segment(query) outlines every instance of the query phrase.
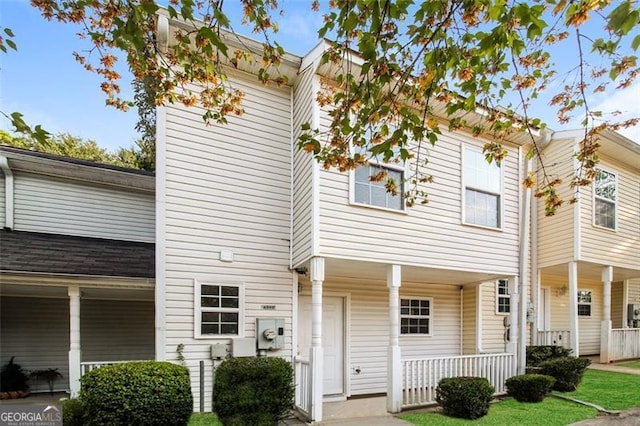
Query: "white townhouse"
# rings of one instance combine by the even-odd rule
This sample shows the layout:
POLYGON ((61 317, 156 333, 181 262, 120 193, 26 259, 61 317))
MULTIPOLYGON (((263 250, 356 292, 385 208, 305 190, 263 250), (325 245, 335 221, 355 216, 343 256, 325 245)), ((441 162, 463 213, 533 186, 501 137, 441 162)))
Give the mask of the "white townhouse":
MULTIPOLYGON (((154 359, 155 195, 154 174, 4 146, 0 146, 0 362, 3 366, 11 357, 28 372, 55 368, 63 377, 54 382, 55 390, 70 390, 73 395, 78 394, 80 374, 98 365, 124 360, 154 359)), ((31 392, 48 391, 47 383, 30 378, 31 392)))
MULTIPOLYGON (((599 152, 598 175, 592 186, 578 189, 576 204, 563 206, 553 217, 544 217, 544 203, 538 203, 532 233, 535 248, 534 287, 533 302, 537 305, 536 342, 543 344, 556 344, 572 348, 576 355, 600 355, 601 362, 640 357, 640 144, 612 131, 605 131, 598 135, 600 146, 599 152)), ((569 184, 571 176, 579 166, 573 156, 583 135, 580 131, 555 132, 551 142, 543 148, 541 159, 550 175, 564 180, 558 191, 567 200, 576 194, 569 184)))
MULTIPOLYGON (((437 381, 447 375, 476 374, 489 378, 499 392, 504 390, 504 380, 516 372, 516 346, 519 334, 526 330, 526 317, 518 318, 518 290, 528 294, 528 210, 521 207, 530 197, 520 184, 526 174, 524 135, 516 135, 504 144, 509 154, 501 166, 486 164, 481 148, 488 140, 465 131, 445 132, 436 146, 428 149, 434 183, 429 186, 431 203, 411 208, 367 178, 382 168, 401 177, 412 164, 397 166, 373 162, 350 173, 323 170, 310 155, 296 148, 300 125, 306 122, 322 132, 329 124, 328 113, 315 102, 321 76, 330 76, 331 70, 319 60, 326 46, 324 41, 305 57, 286 54, 279 71, 288 76, 289 86, 262 85, 256 78, 256 65, 246 63, 228 71, 232 86, 245 92, 244 115, 229 117, 227 125, 204 125, 202 108, 174 105, 158 108, 156 195, 156 357, 176 361, 179 349, 191 369, 196 408, 211 410, 213 370, 220 357, 262 354, 285 357, 296 365, 297 408, 311 420, 321 421, 323 402, 364 395, 387 394, 389 412, 433 402, 437 381)), ((185 25, 161 15, 159 40, 167 46, 175 29, 185 25)), ((233 35, 224 41, 260 57, 261 44, 233 35)), ((527 340, 520 338, 521 354, 527 340)))

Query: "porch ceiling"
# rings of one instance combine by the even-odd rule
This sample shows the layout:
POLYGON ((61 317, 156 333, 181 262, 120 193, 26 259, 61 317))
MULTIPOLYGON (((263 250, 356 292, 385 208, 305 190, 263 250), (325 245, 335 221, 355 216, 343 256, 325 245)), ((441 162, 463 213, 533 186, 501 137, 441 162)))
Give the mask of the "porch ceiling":
MULTIPOLYGON (((401 278, 403 282, 408 282, 457 285, 474 284, 505 277, 504 274, 492 274, 484 272, 468 271, 463 271, 411 266, 402 266, 401 278)), ((325 277, 346 278, 371 279, 386 279, 387 271, 389 264, 345 259, 325 258, 325 277)))
MULTIPOLYGON (((587 262, 578 262, 578 280, 601 280, 601 276, 604 265, 587 262)), ((640 277, 640 269, 633 269, 614 267, 613 270, 613 281, 621 281, 640 277)), ((541 269, 543 276, 547 276, 567 278, 568 280, 568 267, 566 263, 562 264, 550 266, 541 269)))
MULTIPOLYGON (((105 288, 81 288, 81 299, 88 299, 113 300, 133 300, 154 301, 154 291, 151 289, 127 289, 105 288)), ((67 287, 57 286, 41 286, 33 285, 3 284, 0 289, 1 296, 24 297, 55 298, 68 298, 68 292, 67 287)))

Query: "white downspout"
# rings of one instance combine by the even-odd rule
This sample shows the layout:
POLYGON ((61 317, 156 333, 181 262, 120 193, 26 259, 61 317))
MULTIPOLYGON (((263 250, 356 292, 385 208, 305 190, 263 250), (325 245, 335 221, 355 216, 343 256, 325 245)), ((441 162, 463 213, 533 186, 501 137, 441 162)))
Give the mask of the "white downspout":
POLYGON ((9 165, 8 159, 4 156, 0 156, 0 168, 3 172, 5 177, 5 215, 4 228, 12 230, 14 227, 14 207, 15 203, 14 188, 14 176, 9 165))
MULTIPOLYGON (((517 365, 519 374, 524 374, 526 362, 527 331, 528 327, 527 319, 529 274, 528 268, 529 248, 530 215, 531 211, 531 188, 527 187, 523 192, 522 197, 520 231, 519 264, 520 288, 519 318, 518 325, 518 348, 517 352, 518 360, 517 365)), ((532 167, 532 160, 525 160, 525 167, 523 177, 527 176, 532 167)), ((519 153, 521 153, 522 148, 519 148, 519 153)))

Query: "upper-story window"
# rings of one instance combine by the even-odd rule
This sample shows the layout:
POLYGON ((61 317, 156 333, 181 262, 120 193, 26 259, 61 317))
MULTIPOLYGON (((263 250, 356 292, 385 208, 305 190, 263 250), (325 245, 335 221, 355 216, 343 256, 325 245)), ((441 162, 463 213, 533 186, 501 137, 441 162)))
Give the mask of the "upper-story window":
POLYGON ((497 313, 502 314, 506 314, 510 313, 510 297, 508 285, 509 281, 505 279, 501 279, 496 282, 496 309, 497 313))
MULTIPOLYGON (((404 174, 405 168, 403 163, 385 163, 382 159, 374 158, 369 158, 369 164, 365 166, 361 166, 356 169, 353 174, 353 190, 352 201, 355 203, 378 207, 387 209, 404 211, 405 205, 403 197, 404 191, 404 174), (395 193, 388 191, 386 185, 387 181, 392 181, 396 188, 395 193), (382 179, 376 179, 372 180, 371 178, 380 176, 386 174, 382 179)), ((364 156, 369 156, 368 147, 353 147, 354 150, 364 156)), ((395 131, 392 128, 389 132, 395 131)), ((369 138, 372 131, 369 131, 369 138)))
POLYGON ((617 190, 616 174, 603 170, 598 170, 598 174, 594 182, 594 225, 610 229, 616 229, 616 212, 617 190))
POLYGON ((467 147, 464 151, 463 159, 464 167, 463 173, 464 197, 464 223, 494 228, 501 228, 502 178, 501 167, 495 161, 489 164, 481 150, 467 147))
POLYGON ((195 337, 197 338, 212 337, 210 338, 241 336, 243 292, 243 287, 237 284, 202 283, 195 281, 195 337))

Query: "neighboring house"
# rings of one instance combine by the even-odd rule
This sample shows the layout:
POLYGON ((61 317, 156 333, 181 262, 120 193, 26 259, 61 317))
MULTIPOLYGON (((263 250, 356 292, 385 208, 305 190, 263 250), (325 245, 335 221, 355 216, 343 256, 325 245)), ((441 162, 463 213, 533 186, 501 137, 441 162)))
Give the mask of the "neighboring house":
MULTIPOLYGON (((0 146, 0 326, 0 359, 3 365, 12 357, 27 371, 55 368, 64 376, 55 383, 55 389, 78 391, 80 374, 96 362, 154 358, 154 178, 152 174, 4 146, 0 146)), ((45 382, 30 381, 31 391, 49 390, 45 382)))
MULTIPOLYGON (((640 357, 640 255, 640 144, 613 132, 604 130, 599 136, 599 173, 592 186, 580 188, 576 204, 563 206, 553 217, 544 217, 544 203, 539 201, 537 211, 538 218, 532 234, 537 241, 536 293, 532 301, 539 307, 535 338, 538 343, 557 344, 572 348, 576 355, 600 355, 602 363, 623 358, 640 357), (639 312, 635 318, 628 315, 630 304, 635 304, 639 312)), ((548 175, 564 179, 558 191, 568 201, 574 194, 568 183, 578 165, 572 154, 577 151, 582 132, 556 132, 551 142, 542 150, 542 160, 548 175)))

